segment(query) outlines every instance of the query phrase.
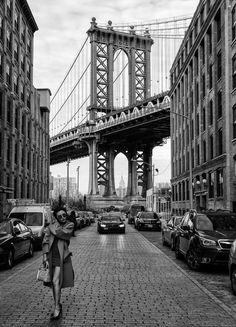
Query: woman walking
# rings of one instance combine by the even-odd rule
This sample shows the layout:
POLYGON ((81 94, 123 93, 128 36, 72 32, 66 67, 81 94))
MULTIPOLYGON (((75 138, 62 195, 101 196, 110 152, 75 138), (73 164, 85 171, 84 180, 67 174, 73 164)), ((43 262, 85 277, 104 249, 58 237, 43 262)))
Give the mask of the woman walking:
POLYGON ((56 208, 53 213, 54 218, 50 224, 45 230, 45 234, 42 245, 43 253, 43 260, 44 264, 48 265, 52 282, 44 285, 52 287, 54 302, 54 310, 51 316, 50 320, 57 320, 61 317, 62 313, 62 304, 60 303, 61 295, 61 288, 74 287, 74 273, 71 260, 71 253, 69 249, 70 238, 72 234, 74 228, 74 224, 68 220, 67 212, 65 208, 56 208))

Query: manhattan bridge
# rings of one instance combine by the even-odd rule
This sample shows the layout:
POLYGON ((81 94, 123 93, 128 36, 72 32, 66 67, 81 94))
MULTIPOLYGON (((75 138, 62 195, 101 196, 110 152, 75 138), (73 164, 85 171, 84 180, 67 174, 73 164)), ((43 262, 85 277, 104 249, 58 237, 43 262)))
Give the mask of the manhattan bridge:
POLYGON ((169 80, 169 71, 188 27, 191 17, 186 16, 171 18, 167 20, 155 20, 142 23, 114 24, 110 21, 106 24, 100 24, 93 17, 88 30, 86 39, 56 92, 51 99, 50 120, 50 165, 56 164, 83 157, 89 156, 89 180, 88 195, 92 201, 98 205, 104 200, 117 203, 118 199, 116 195, 114 173, 114 160, 119 153, 123 153, 128 161, 127 197, 131 200, 145 199, 147 189, 152 188, 152 151, 154 147, 163 145, 170 135, 170 100, 168 96, 169 80), (103 198, 99 194, 99 188, 102 184, 104 191, 103 198), (141 193, 138 197, 138 186, 142 189, 141 193))

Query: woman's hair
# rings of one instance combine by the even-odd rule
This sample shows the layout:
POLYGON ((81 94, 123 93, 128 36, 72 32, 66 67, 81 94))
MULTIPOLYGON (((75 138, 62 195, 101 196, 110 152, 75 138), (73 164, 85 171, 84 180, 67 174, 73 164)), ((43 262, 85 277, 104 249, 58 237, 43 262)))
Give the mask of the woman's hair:
POLYGON ((57 219, 57 213, 60 211, 64 211, 65 212, 67 217, 68 217, 66 208, 62 207, 56 207, 53 212, 53 216, 57 219))

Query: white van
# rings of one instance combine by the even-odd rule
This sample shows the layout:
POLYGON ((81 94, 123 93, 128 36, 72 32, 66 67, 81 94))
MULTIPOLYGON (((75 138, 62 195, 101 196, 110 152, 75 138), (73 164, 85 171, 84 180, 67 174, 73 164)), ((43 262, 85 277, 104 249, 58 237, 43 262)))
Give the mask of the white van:
POLYGON ((44 236, 44 230, 45 226, 50 223, 51 219, 51 208, 49 204, 41 204, 33 203, 31 204, 19 204, 13 207, 9 214, 9 218, 18 218, 25 222, 28 227, 30 227, 34 235, 35 239, 35 246, 41 249, 42 245, 42 241, 44 236))

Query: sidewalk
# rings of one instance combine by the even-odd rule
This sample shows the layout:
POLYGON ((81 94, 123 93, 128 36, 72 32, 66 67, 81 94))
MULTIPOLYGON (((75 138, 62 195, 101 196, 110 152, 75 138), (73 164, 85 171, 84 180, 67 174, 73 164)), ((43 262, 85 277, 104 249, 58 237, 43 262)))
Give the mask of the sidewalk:
POLYGON ((116 234, 100 235, 96 233, 96 223, 85 229, 77 232, 77 237, 71 239, 72 260, 76 276, 74 288, 62 290, 63 317, 59 322, 50 322, 49 318, 53 304, 51 290, 36 281, 36 274, 41 258, 35 260, 0 284, 0 327, 7 327, 19 326, 24 327, 54 326, 113 327, 150 327, 155 326, 188 327, 193 326, 206 327, 236 327, 236 315, 172 261, 161 251, 149 242, 131 226, 127 224, 126 235, 120 235, 116 234))

